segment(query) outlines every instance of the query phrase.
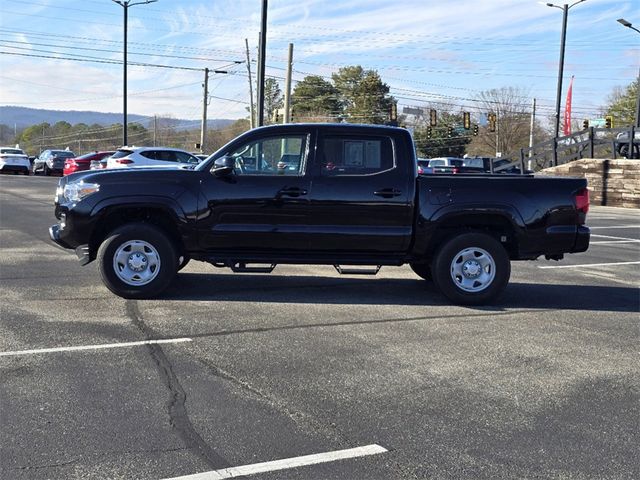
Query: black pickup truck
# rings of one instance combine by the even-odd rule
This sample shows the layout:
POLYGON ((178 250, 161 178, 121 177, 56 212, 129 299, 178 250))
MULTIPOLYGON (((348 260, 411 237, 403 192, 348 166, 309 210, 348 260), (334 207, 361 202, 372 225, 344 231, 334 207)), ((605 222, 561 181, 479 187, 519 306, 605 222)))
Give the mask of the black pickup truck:
POLYGON ((102 280, 113 293, 126 298, 147 298, 159 295, 189 260, 200 260, 239 272, 268 273, 278 264, 332 264, 342 273, 375 273, 381 266, 409 264, 418 276, 431 280, 453 303, 482 304, 492 301, 506 288, 510 275, 510 260, 561 259, 564 253, 582 252, 588 249, 590 231, 584 224, 590 201, 585 179, 534 177, 530 175, 440 175, 418 176, 415 149, 409 132, 403 128, 338 124, 290 124, 254 129, 238 137, 193 169, 148 168, 81 172, 59 179, 54 208, 58 223, 49 228, 52 240, 66 248, 74 249, 83 265, 97 258, 102 280))

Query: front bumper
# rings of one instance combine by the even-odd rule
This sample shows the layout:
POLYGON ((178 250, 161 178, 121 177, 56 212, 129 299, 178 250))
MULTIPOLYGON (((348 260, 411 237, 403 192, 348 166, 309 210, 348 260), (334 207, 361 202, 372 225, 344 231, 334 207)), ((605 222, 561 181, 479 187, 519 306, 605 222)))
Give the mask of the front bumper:
POLYGON ((66 249, 74 249, 77 256, 81 265, 85 265, 89 263, 93 260, 90 253, 89 245, 85 244, 74 247, 69 244, 62 238, 61 233, 63 229, 60 224, 53 224, 49 229, 49 234, 52 241, 58 245, 66 249))

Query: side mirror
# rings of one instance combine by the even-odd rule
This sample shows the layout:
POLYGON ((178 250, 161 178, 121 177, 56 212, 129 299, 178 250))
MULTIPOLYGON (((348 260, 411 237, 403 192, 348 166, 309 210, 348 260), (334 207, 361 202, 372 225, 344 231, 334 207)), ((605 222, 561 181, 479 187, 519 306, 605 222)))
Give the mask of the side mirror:
POLYGON ((215 175, 227 175, 233 172, 235 165, 235 158, 228 156, 223 156, 223 157, 216 159, 213 166, 210 171, 215 175))

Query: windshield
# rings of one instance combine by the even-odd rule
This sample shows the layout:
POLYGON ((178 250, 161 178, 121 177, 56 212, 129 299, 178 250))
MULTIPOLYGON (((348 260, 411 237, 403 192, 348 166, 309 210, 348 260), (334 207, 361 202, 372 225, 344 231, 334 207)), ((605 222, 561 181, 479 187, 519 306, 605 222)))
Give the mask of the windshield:
POLYGON ((120 149, 110 157, 114 159, 122 158, 129 155, 133 153, 133 150, 125 149, 120 149))
POLYGON ((75 157, 75 154, 73 152, 69 151, 52 151, 52 154, 57 157, 64 158, 71 158, 75 157))
POLYGON ((21 155, 25 155, 24 151, 20 150, 22 149, 8 148, 2 148, 0 151, 1 154, 8 154, 21 155))

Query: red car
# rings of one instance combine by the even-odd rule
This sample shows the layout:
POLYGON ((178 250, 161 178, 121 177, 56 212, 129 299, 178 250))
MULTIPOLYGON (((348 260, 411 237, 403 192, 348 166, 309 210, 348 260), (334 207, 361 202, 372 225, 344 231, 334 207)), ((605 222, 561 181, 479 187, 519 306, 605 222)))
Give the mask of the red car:
POLYGON ((101 152, 96 152, 88 153, 79 157, 67 159, 64 164, 63 175, 65 176, 73 173, 90 169, 90 165, 92 161, 99 161, 114 154, 116 151, 103 151, 101 152))

